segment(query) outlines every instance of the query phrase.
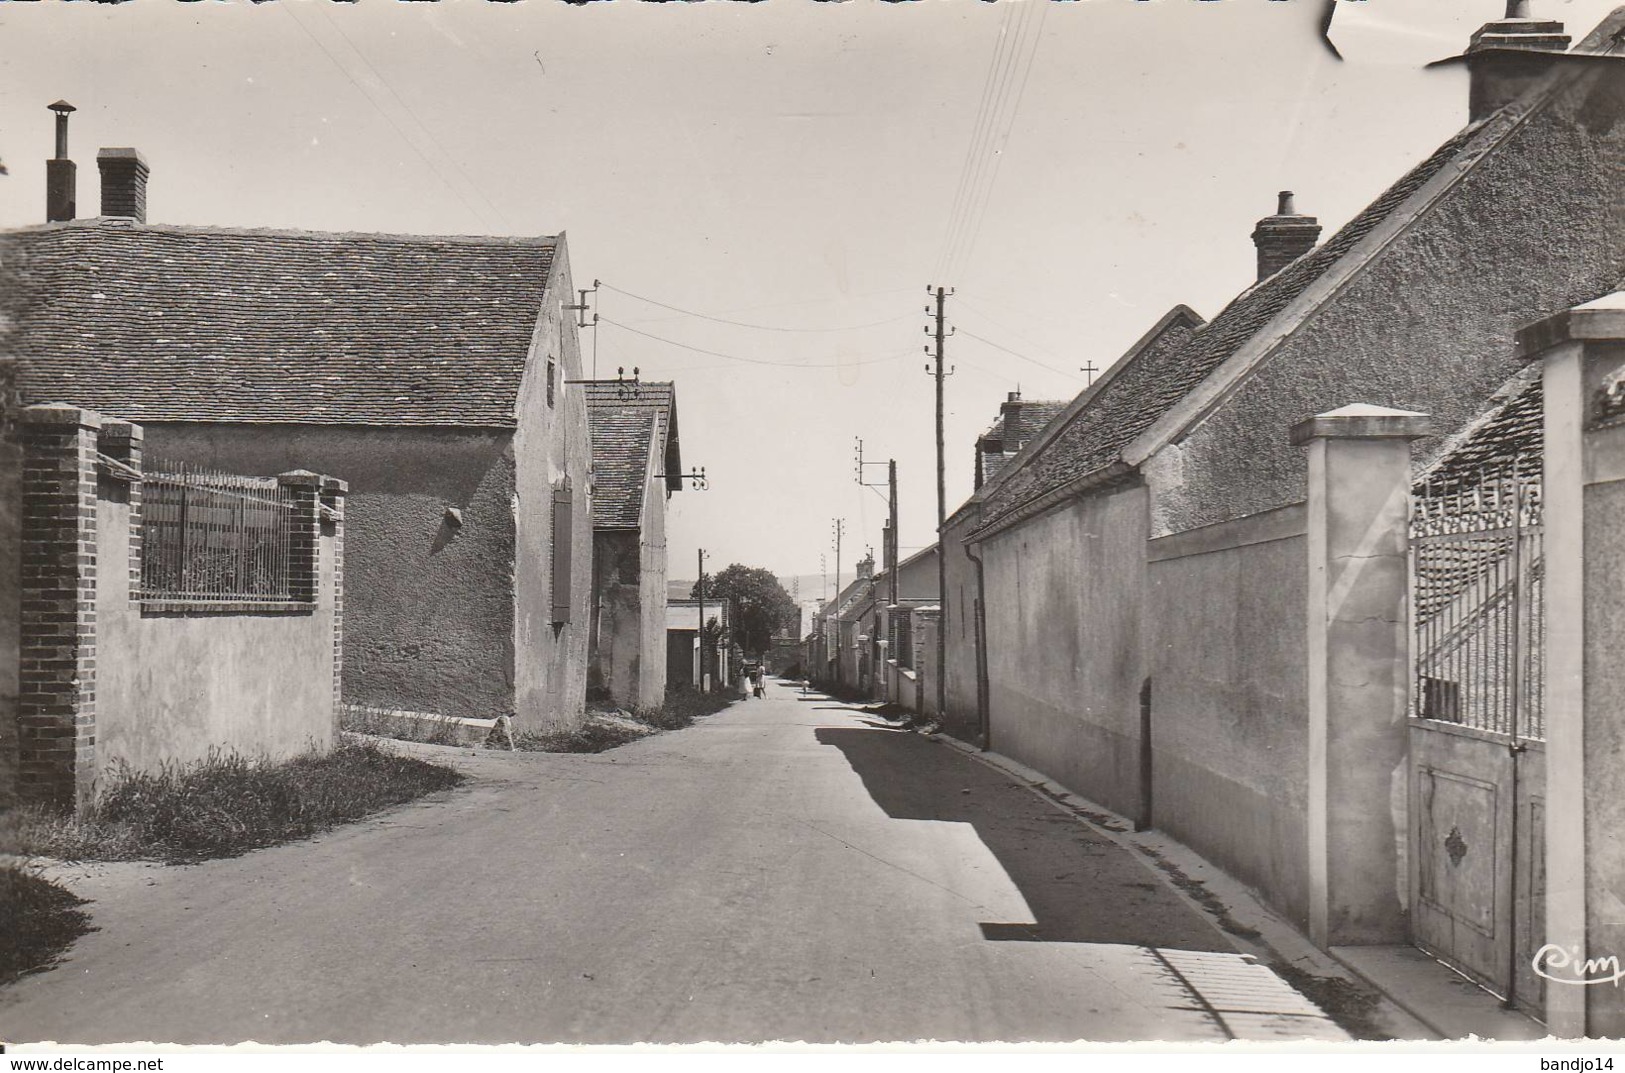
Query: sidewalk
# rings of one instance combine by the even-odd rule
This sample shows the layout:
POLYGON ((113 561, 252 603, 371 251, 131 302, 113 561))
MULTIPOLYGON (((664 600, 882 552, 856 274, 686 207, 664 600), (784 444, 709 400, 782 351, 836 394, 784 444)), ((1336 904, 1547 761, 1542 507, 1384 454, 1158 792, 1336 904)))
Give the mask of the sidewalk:
POLYGON ((943 733, 929 735, 935 740, 1024 782, 1031 790, 1150 861, 1169 884, 1205 911, 1238 947, 1270 965, 1326 1007, 1344 1026, 1404 1040, 1453 1040, 1471 1038, 1516 1041, 1545 1039, 1545 1026, 1520 1013, 1504 1009, 1495 997, 1412 946, 1344 947, 1323 951, 1266 906, 1247 888, 1175 840, 1155 831, 1135 832, 1132 822, 1078 795, 1040 773, 998 753, 986 752, 943 733))

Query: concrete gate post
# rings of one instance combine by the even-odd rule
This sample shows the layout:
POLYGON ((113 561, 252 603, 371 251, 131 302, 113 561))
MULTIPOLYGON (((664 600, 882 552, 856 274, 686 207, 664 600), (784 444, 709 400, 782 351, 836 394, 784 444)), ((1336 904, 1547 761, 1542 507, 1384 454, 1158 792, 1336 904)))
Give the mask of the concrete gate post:
POLYGON ((1404 818, 1395 816, 1390 804, 1392 779, 1406 758, 1408 681, 1408 526, 1411 465, 1409 443, 1429 433, 1427 415, 1364 405, 1348 406, 1307 419, 1291 428, 1292 442, 1309 449, 1307 513, 1308 858, 1310 937, 1320 946, 1396 943, 1406 939, 1400 846, 1405 836, 1404 818))
POLYGON ((1625 647, 1625 290, 1532 324, 1517 335, 1520 355, 1543 362, 1544 408, 1544 594, 1546 623, 1544 705, 1547 725, 1545 827, 1545 937, 1536 959, 1547 979, 1548 1028, 1560 1038, 1625 1036, 1625 1001, 1617 984, 1601 983, 1625 965, 1625 662, 1619 658, 1625 647))

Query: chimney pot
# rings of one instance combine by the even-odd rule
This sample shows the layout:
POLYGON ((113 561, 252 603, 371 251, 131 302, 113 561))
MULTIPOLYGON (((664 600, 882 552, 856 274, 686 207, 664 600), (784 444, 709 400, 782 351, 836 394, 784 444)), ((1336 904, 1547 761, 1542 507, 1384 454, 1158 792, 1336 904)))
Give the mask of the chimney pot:
POLYGON ((55 114, 55 156, 47 161, 46 191, 47 195, 46 222, 70 221, 76 217, 76 166, 68 157, 68 117, 76 108, 62 99, 48 106, 55 114))
POLYGON ((1295 212, 1294 195, 1292 191, 1280 191, 1278 195, 1278 212, 1260 220, 1251 236, 1257 250, 1257 278, 1262 281, 1315 247, 1321 230, 1316 218, 1295 212))
POLYGON ((98 153, 97 160, 101 175, 101 216, 133 218, 137 223, 146 223, 146 188, 150 169, 144 157, 134 148, 102 148, 98 153))

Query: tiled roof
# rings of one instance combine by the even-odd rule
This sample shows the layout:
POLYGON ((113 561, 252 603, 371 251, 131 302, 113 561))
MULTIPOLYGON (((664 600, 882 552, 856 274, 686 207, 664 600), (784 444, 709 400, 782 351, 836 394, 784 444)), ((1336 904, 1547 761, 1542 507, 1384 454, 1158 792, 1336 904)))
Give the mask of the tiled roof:
POLYGON ((636 528, 641 524, 651 449, 664 444, 675 425, 675 388, 670 382, 620 384, 611 380, 584 384, 592 446, 594 523, 596 528, 636 528))
POLYGON ((23 390, 28 401, 68 401, 138 421, 225 421, 318 424, 514 426, 518 394, 558 240, 358 234, 156 226, 102 218, 0 233, 0 299, 13 324, 4 345, 24 359, 23 390))
POLYGON ((1537 476, 1541 473, 1544 445, 1544 416, 1542 383, 1538 366, 1525 370, 1501 389, 1485 412, 1456 437, 1444 444, 1440 452, 1423 470, 1418 481, 1419 493, 1423 484, 1440 494, 1459 488, 1473 488, 1484 474, 1507 474, 1516 463, 1523 474, 1537 476))
POLYGON ((990 493, 984 507, 984 525, 989 525, 1031 500, 1075 480, 1104 469, 1119 460, 1122 450, 1151 426, 1297 298, 1333 264, 1348 253, 1430 179, 1456 159, 1478 128, 1469 126, 1397 182, 1327 241, 1241 293, 1215 319, 1195 328, 1175 322, 1148 343, 1102 387, 1096 396, 1069 419, 1068 425, 990 493))

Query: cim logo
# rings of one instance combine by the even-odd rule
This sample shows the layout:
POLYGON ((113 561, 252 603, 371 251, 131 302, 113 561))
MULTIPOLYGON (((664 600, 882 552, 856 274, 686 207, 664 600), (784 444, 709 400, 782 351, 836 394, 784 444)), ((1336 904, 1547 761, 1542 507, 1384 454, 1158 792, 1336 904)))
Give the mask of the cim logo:
POLYGON ((1591 986, 1601 984, 1611 984, 1618 987, 1625 974, 1619 958, 1613 955, 1596 958, 1582 957, 1578 948, 1565 948, 1549 943, 1542 946, 1532 958, 1532 969, 1537 976, 1554 983, 1576 986, 1591 986))

